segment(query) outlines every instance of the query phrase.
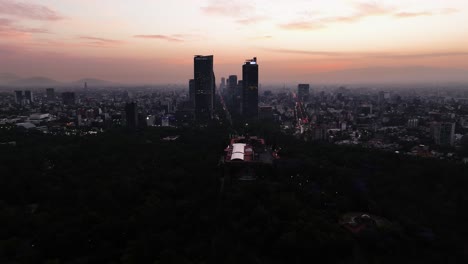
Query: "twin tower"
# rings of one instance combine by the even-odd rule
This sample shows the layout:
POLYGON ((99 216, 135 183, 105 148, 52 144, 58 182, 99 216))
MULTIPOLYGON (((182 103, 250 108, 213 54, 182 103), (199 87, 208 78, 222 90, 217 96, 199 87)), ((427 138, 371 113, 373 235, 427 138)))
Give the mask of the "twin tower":
MULTIPOLYGON (((216 84, 215 75, 213 69, 213 55, 206 56, 196 55, 194 58, 194 79, 190 80, 189 87, 190 98, 195 107, 195 116, 198 121, 206 121, 213 118, 216 90, 216 84)), ((258 118, 258 68, 257 59, 254 58, 250 60, 246 60, 242 67, 242 74, 243 80, 238 83, 233 84, 229 83, 229 87, 226 94, 226 102, 232 113, 239 113, 242 118, 246 120, 254 120, 258 118)))

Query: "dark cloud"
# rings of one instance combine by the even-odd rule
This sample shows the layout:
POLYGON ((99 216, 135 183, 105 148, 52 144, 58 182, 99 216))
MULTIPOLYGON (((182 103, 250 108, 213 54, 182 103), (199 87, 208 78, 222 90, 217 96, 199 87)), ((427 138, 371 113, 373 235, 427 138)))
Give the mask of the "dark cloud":
POLYGON ((0 0, 0 14, 2 15, 15 16, 21 18, 31 19, 36 20, 47 20, 51 21, 58 20, 62 19, 63 17, 55 11, 45 6, 36 4, 25 3, 12 0, 0 0))

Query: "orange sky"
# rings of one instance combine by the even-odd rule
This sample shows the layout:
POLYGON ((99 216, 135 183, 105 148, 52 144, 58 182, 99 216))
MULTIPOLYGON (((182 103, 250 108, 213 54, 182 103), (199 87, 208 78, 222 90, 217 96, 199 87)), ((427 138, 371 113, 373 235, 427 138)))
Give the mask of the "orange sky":
POLYGON ((288 82, 304 79, 310 74, 339 70, 373 67, 396 67, 419 66, 468 69, 468 0, 389 0, 383 1, 323 0, 234 0, 230 1, 216 0, 195 1, 187 0, 156 1, 152 0, 0 0, 0 72, 8 72, 24 76, 44 76, 65 81, 91 77, 129 83, 185 83, 193 74, 193 54, 215 55, 215 72, 218 78, 232 74, 240 74, 242 62, 255 56, 259 59, 261 79, 276 82, 288 82))

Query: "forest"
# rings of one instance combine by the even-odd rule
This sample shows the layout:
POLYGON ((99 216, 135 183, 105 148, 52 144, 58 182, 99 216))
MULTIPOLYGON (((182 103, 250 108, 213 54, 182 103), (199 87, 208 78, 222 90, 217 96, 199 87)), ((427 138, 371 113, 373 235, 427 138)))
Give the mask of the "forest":
POLYGON ((280 159, 270 168, 259 172, 259 179, 254 182, 233 182, 220 193, 220 185, 223 169, 220 160, 233 132, 222 125, 211 125, 205 128, 150 128, 140 131, 113 130, 90 136, 58 136, 29 132, 20 133, 6 129, 0 130, 0 142, 16 141, 16 145, 0 144, 0 263, 78 264, 83 263, 309 263, 460 263, 468 261, 468 243, 466 239, 468 218, 468 166, 452 162, 415 158, 367 149, 301 141, 264 124, 245 128, 241 132, 264 137, 267 143, 281 148, 280 159), (387 219, 392 224, 357 235, 339 225, 339 219, 348 212, 364 212, 387 219), (164 141, 165 136, 180 136, 175 141, 164 141))

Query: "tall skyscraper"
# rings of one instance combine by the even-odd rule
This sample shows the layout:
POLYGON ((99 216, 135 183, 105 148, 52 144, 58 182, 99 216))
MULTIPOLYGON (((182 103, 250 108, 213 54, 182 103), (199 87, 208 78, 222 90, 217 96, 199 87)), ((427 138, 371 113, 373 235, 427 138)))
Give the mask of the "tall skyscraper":
POLYGON ((75 105, 76 101, 75 93, 73 92, 64 92, 63 94, 62 92, 62 96, 63 104, 66 105, 75 105))
POLYGON ((310 85, 308 84, 299 84, 298 86, 298 90, 297 95, 300 101, 307 101, 309 98, 310 89, 310 85))
POLYGON ((134 129, 138 127, 138 117, 137 104, 134 102, 130 102, 132 103, 126 103, 125 108, 126 119, 126 123, 128 128, 134 129))
POLYGON ((33 101, 34 100, 32 91, 28 90, 24 91, 24 98, 27 102, 28 103, 32 103, 33 101))
POLYGON ((244 63, 243 68, 243 77, 242 84, 243 82, 242 97, 242 114, 245 119, 257 119, 258 117, 258 68, 257 59, 255 56, 252 60, 248 60, 244 63))
POLYGON ((195 81, 194 79, 190 79, 189 82, 189 100, 192 104, 194 107, 195 103, 195 93, 196 95, 195 86, 195 81))
POLYGON ((214 108, 215 88, 215 78, 213 70, 213 56, 204 56, 198 55, 194 57, 194 74, 195 96, 195 116, 198 121, 206 121, 212 118, 214 108))
POLYGON ((55 99, 55 92, 54 88, 47 88, 46 91, 46 97, 47 101, 54 101, 55 99))
POLYGON ((16 91, 15 92, 15 100, 16 104, 22 105, 24 97, 23 99, 23 91, 18 91, 20 90, 16 91))
POLYGON ((236 94, 237 86, 237 75, 230 75, 228 78, 227 96, 227 102, 228 106, 232 112, 234 104, 236 94))

